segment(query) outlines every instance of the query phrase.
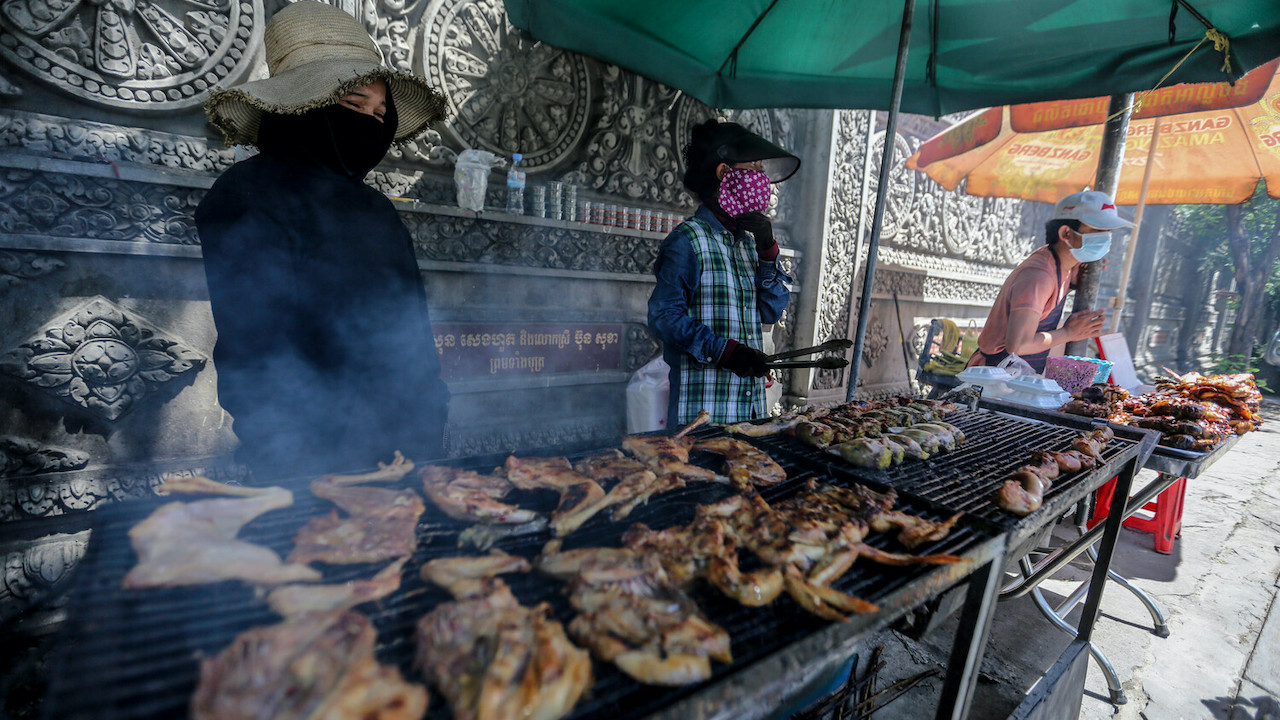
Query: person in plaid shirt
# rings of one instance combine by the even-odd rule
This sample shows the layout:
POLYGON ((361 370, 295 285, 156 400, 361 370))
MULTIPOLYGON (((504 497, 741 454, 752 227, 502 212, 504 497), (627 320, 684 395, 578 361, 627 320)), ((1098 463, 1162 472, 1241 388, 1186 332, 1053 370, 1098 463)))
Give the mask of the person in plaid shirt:
POLYGON ((788 276, 778 265, 779 248, 766 214, 774 183, 789 179, 801 164, 796 156, 735 123, 710 120, 695 127, 684 151, 685 166, 684 185, 702 201, 694 215, 675 228, 662 242, 655 265, 656 284, 648 303, 648 326, 664 345, 664 358, 671 368, 668 428, 688 423, 703 409, 710 411, 712 422, 731 423, 766 416, 764 379, 768 372, 762 348, 761 325, 776 323, 789 303, 788 276))

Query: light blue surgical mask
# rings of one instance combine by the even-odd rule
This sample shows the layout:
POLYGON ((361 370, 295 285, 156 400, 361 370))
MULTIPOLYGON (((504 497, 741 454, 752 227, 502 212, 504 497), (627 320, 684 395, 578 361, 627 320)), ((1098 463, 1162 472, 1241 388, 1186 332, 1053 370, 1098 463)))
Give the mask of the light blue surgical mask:
POLYGON ((1074 258, 1082 263, 1093 262, 1104 258, 1110 250, 1112 233, 1108 231, 1080 234, 1083 245, 1079 248, 1071 248, 1070 251, 1074 258))

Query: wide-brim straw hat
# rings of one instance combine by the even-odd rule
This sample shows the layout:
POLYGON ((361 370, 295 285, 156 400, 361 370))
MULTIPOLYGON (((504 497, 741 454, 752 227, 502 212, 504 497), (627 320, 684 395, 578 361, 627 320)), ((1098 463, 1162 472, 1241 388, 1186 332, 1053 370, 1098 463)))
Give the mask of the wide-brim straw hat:
POLYGON ((301 0, 276 12, 266 27, 264 41, 269 77, 230 88, 212 89, 204 107, 211 123, 222 131, 228 145, 255 145, 263 113, 297 114, 339 102, 351 89, 382 79, 387 83, 399 118, 394 140, 403 143, 420 135, 430 124, 447 117, 446 98, 419 76, 389 69, 383 65, 380 51, 360 22, 339 8, 312 0, 301 0))

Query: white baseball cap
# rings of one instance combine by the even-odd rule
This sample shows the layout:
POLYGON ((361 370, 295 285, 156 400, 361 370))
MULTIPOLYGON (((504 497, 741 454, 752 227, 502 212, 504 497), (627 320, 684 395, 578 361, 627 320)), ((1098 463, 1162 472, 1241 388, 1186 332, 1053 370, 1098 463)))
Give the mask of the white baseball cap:
POLYGON ((1108 230, 1124 227, 1133 227, 1133 223, 1119 216, 1113 201, 1107 194, 1099 191, 1083 191, 1064 196, 1055 206, 1051 220, 1077 220, 1101 230, 1108 230))

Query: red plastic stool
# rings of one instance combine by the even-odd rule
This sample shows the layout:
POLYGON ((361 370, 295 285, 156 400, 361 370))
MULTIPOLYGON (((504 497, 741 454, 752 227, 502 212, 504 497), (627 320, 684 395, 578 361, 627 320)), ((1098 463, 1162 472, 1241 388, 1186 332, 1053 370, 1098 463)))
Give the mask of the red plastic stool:
MULTIPOLYGON (((1171 554, 1176 536, 1180 535, 1186 488, 1186 477, 1180 477, 1153 500, 1138 510, 1151 513, 1150 517, 1134 514, 1124 519, 1124 526, 1153 534, 1155 551, 1164 554, 1171 554)), ((1091 519, 1087 523, 1089 529, 1105 520, 1114 494, 1116 480, 1114 479, 1100 488, 1091 519)))

